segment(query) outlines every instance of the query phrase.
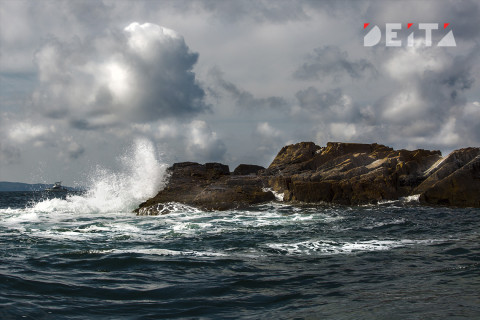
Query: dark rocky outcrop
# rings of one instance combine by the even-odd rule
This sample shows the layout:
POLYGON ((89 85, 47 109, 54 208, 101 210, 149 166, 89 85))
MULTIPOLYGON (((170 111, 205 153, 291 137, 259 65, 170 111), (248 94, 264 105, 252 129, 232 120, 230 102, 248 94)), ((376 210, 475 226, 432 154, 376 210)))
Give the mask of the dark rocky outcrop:
POLYGON ((421 203, 435 205, 440 205, 480 207, 480 148, 467 148, 454 151, 446 158, 442 157, 440 151, 419 150, 395 150, 385 145, 330 142, 324 147, 317 146, 312 142, 302 142, 283 147, 268 168, 251 165, 239 165, 231 175, 227 166, 217 163, 208 163, 204 165, 192 162, 178 163, 169 168, 170 179, 165 189, 144 203, 136 210, 138 214, 157 214, 167 212, 164 204, 170 202, 178 202, 198 207, 205 210, 221 210, 246 207, 251 205, 274 200, 274 195, 268 189, 284 194, 284 202, 330 202, 349 205, 373 203, 383 200, 396 200, 403 197, 420 194, 421 203))
POLYGON ((154 215, 162 213, 169 213, 165 208, 165 204, 169 202, 177 202, 197 207, 206 210, 225 210, 235 208, 242 208, 264 202, 268 202, 274 200, 275 198, 272 192, 263 190, 264 185, 262 181, 259 177, 252 175, 230 175, 228 166, 218 163, 207 163, 203 165, 193 162, 186 162, 182 163, 177 163, 168 169, 170 177, 169 182, 165 188, 154 197, 141 204, 136 211, 138 215, 154 215))

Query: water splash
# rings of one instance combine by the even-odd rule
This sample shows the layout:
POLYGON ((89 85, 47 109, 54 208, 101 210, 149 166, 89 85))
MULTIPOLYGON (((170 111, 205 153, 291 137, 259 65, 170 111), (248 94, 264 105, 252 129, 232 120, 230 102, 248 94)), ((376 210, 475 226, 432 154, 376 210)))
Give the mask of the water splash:
POLYGON ((156 151, 152 142, 146 139, 137 139, 130 150, 120 157, 121 168, 117 173, 98 166, 94 169, 93 173, 89 175, 90 185, 84 195, 70 195, 65 199, 50 199, 42 201, 34 205, 34 211, 45 212, 82 213, 97 213, 130 212, 140 203, 153 196, 165 185, 167 165, 159 162, 156 156, 156 151))

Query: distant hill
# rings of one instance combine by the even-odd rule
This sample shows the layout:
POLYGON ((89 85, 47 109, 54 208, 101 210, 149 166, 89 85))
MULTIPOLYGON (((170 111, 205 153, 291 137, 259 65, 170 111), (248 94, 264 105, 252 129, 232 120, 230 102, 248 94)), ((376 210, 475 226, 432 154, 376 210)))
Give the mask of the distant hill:
MULTIPOLYGON (((44 190, 53 186, 53 184, 31 184, 16 182, 12 182, 0 181, 0 192, 11 191, 39 191, 44 190)), ((77 190, 77 189, 70 187, 64 187, 68 190, 73 191, 77 190)))

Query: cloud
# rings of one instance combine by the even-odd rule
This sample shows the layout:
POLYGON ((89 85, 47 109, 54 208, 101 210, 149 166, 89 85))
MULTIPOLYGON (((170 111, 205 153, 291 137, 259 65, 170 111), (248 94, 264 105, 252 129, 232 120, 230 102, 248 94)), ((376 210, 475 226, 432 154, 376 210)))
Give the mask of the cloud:
POLYGON ((347 51, 341 51, 339 47, 333 46, 326 46, 314 49, 314 54, 307 55, 307 61, 300 66, 294 73, 295 78, 303 80, 323 80, 326 78, 333 77, 337 80, 346 76, 347 76, 353 79, 359 79, 365 77, 367 74, 372 75, 376 73, 376 70, 372 63, 365 59, 349 60, 347 51))
POLYGON ((277 23, 300 20, 308 19, 308 15, 305 10, 303 4, 293 3, 287 0, 267 1, 249 1, 227 0, 222 1, 210 0, 205 0, 199 2, 202 7, 216 17, 227 23, 244 19, 252 20, 258 23, 263 23, 270 22, 277 23))
POLYGON ((310 87, 295 94, 301 110, 307 117, 321 118, 324 122, 349 121, 358 121, 358 119, 362 117, 362 113, 349 95, 345 94, 342 89, 338 88, 323 92, 319 92, 315 87, 310 87))
MULTIPOLYGON (((9 164, 21 162, 27 159, 21 158, 33 155, 37 155, 39 151, 45 152, 59 156, 59 158, 70 161, 78 159, 85 154, 85 149, 81 143, 75 138, 64 133, 68 130, 60 123, 56 123, 47 119, 26 117, 22 119, 16 114, 10 113, 2 113, 0 119, 0 141, 2 141, 0 148, 2 155, 0 161, 9 164)), ((54 161, 54 157, 50 157, 49 161, 54 161)), ((92 142, 91 138, 88 142, 92 142)))
POLYGON ((480 101, 474 101, 466 104, 461 113, 455 119, 456 131, 460 138, 462 145, 476 146, 480 146, 480 101))
POLYGON ((257 125, 256 132, 260 137, 268 139, 274 139, 279 138, 281 134, 279 130, 275 129, 267 122, 262 122, 257 125))
POLYGON ((23 118, 14 113, 8 113, 6 112, 1 114, 0 123, 0 139, 4 141, 4 147, 9 145, 15 147, 6 149, 12 150, 24 145, 30 144, 36 147, 50 146, 54 144, 53 139, 56 129, 53 125, 49 125, 45 123, 39 123, 38 119, 26 117, 23 118))
POLYGON ((36 53, 35 60, 38 67, 40 86, 33 95, 34 104, 47 116, 52 118, 67 119, 72 127, 79 129, 93 129, 113 126, 124 123, 143 123, 166 118, 180 118, 194 116, 209 109, 204 100, 205 93, 196 80, 192 70, 198 58, 198 54, 191 52, 180 35, 173 30, 149 23, 142 24, 132 23, 123 30, 108 31, 98 36, 81 40, 75 39, 68 43, 53 39, 46 44, 36 53))
POLYGON ((8 136, 12 142, 22 144, 33 140, 35 141, 39 141, 44 138, 50 133, 51 129, 43 125, 38 125, 27 122, 20 122, 12 126, 8 132, 8 136))
POLYGON ((474 123, 478 116, 479 107, 474 103, 468 102, 468 93, 475 85, 475 68, 478 58, 473 52, 452 56, 451 52, 442 48, 417 46, 400 48, 386 52, 385 57, 376 67, 379 76, 385 86, 378 96, 373 90, 370 97, 362 102, 358 100, 359 94, 347 93, 355 90, 355 86, 332 89, 323 92, 312 86, 296 92, 297 103, 291 110, 291 115, 296 119, 305 121, 304 131, 317 131, 316 140, 323 143, 329 140, 368 142, 374 141, 400 147, 416 147, 450 149, 462 145, 479 145, 480 131, 474 123))
POLYGON ((218 139, 216 132, 212 131, 205 121, 198 120, 194 120, 187 126, 186 143, 186 154, 196 161, 201 161, 202 159, 209 160, 220 161, 223 159, 226 152, 226 147, 222 140, 218 139))
POLYGON ((77 142, 71 137, 64 137, 62 141, 66 146, 64 149, 66 150, 61 153, 61 156, 67 156, 68 160, 72 160, 77 159, 85 153, 85 148, 77 142))
POLYGON ((64 165, 64 175, 73 177, 93 163, 107 164, 135 136, 148 136, 166 154, 169 162, 186 161, 225 161, 231 165, 245 162, 266 165, 284 144, 312 140, 322 144, 332 140, 383 143, 398 148, 439 148, 443 151, 463 146, 480 144, 479 113, 479 39, 480 5, 476 0, 404 2, 279 0, 239 1, 187 0, 145 1, 28 1, 3 1, 0 10, 0 162, 23 164, 5 166, 8 179, 31 178, 26 172, 44 162, 45 171, 56 174, 64 165), (400 22, 405 29, 399 36, 408 36, 405 23, 414 22, 415 39, 421 42, 422 33, 417 27, 419 22, 440 23, 440 29, 432 34, 434 45, 445 33, 441 23, 449 22, 457 43, 456 48, 418 47, 387 48, 383 43, 371 49, 362 46, 364 21, 384 28, 386 22, 400 22), (150 21, 167 26, 171 29, 152 24, 130 23, 133 21, 150 21))
POLYGON ((385 65, 386 74, 394 81, 391 91, 376 102, 376 109, 380 117, 379 122, 386 124, 399 136, 403 137, 407 141, 421 141, 426 144, 431 143, 442 146, 453 146, 461 142, 459 130, 463 125, 472 129, 472 124, 465 120, 462 116, 468 106, 466 92, 471 89, 475 81, 472 71, 476 58, 471 55, 451 57, 448 52, 439 48, 398 48, 385 65))
POLYGON ((264 109, 264 108, 281 109, 285 108, 288 104, 284 98, 275 96, 264 98, 257 98, 251 93, 238 87, 233 83, 225 80, 222 72, 217 68, 212 68, 208 74, 213 78, 215 87, 210 88, 214 95, 221 95, 220 91, 229 95, 235 102, 238 107, 247 108, 251 110, 264 109))
POLYGON ((0 140, 0 163, 7 164, 14 164, 19 163, 20 159, 20 150, 16 147, 10 144, 9 144, 4 140, 0 140))
POLYGON ((297 104, 292 108, 291 113, 292 117, 298 121, 303 119, 304 123, 299 132, 316 140, 317 143, 324 144, 329 141, 341 141, 364 142, 373 141, 378 142, 378 138, 371 140, 373 132, 381 130, 382 126, 377 123, 377 114, 372 106, 356 103, 352 97, 339 88, 334 89, 321 92, 315 87, 310 87, 296 93, 297 104))
POLYGON ((14 114, 5 112, 0 115, 0 163, 7 164, 17 164, 21 162, 22 150, 24 146, 29 144, 36 147, 51 146, 51 134, 54 130, 54 128, 42 124, 34 123, 34 121, 30 119, 20 119, 14 114))
POLYGON ((256 150, 259 155, 256 159, 259 159, 261 164, 268 164, 272 161, 274 157, 285 143, 284 132, 274 127, 268 122, 262 122, 258 123, 254 132, 252 135, 257 146, 256 150))
MULTIPOLYGON (((368 7, 364 12, 369 22, 381 26, 382 24, 396 22, 405 23, 409 22, 417 24, 420 23, 450 23, 456 40, 475 41, 479 40, 478 26, 480 23, 480 4, 475 0, 463 0, 461 1, 443 1, 440 3, 436 1, 403 2, 387 1, 380 2, 376 1, 365 1, 368 7)), ((432 33, 434 43, 437 42, 446 34, 440 31, 432 33)))
MULTIPOLYGON (((147 137, 159 144, 159 149, 165 153, 165 159, 176 162, 181 161, 194 161, 199 162, 224 161, 227 150, 226 145, 219 134, 214 130, 210 126, 205 120, 194 120, 187 122, 180 119, 173 119, 171 120, 160 120, 153 123, 132 125, 124 134, 126 137, 137 136, 147 137)), ((116 133, 117 137, 120 134, 116 133)))

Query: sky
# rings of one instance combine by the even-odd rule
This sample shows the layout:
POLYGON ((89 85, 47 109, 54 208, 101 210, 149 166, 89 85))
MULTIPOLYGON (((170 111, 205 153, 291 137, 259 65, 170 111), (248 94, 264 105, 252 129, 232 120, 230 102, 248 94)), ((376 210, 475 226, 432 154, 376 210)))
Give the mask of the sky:
POLYGON ((66 185, 82 184, 96 167, 118 170, 120 157, 128 155, 138 138, 154 144, 159 161, 170 164, 181 161, 221 162, 229 165, 232 171, 240 162, 268 166, 283 145, 311 140, 322 147, 330 141, 386 144, 397 149, 436 149, 445 155, 455 149, 480 145, 480 1, 324 1, 240 0, 156 1, 96 0, 92 1, 20 0, 0 0, 0 180, 33 183, 63 180, 66 185), (365 47, 365 36, 374 28, 380 30, 379 43, 365 47), (437 46, 450 31, 456 46, 437 46), (428 31, 419 24, 435 23, 438 27, 428 31), (400 45, 391 46, 391 38, 400 45))

